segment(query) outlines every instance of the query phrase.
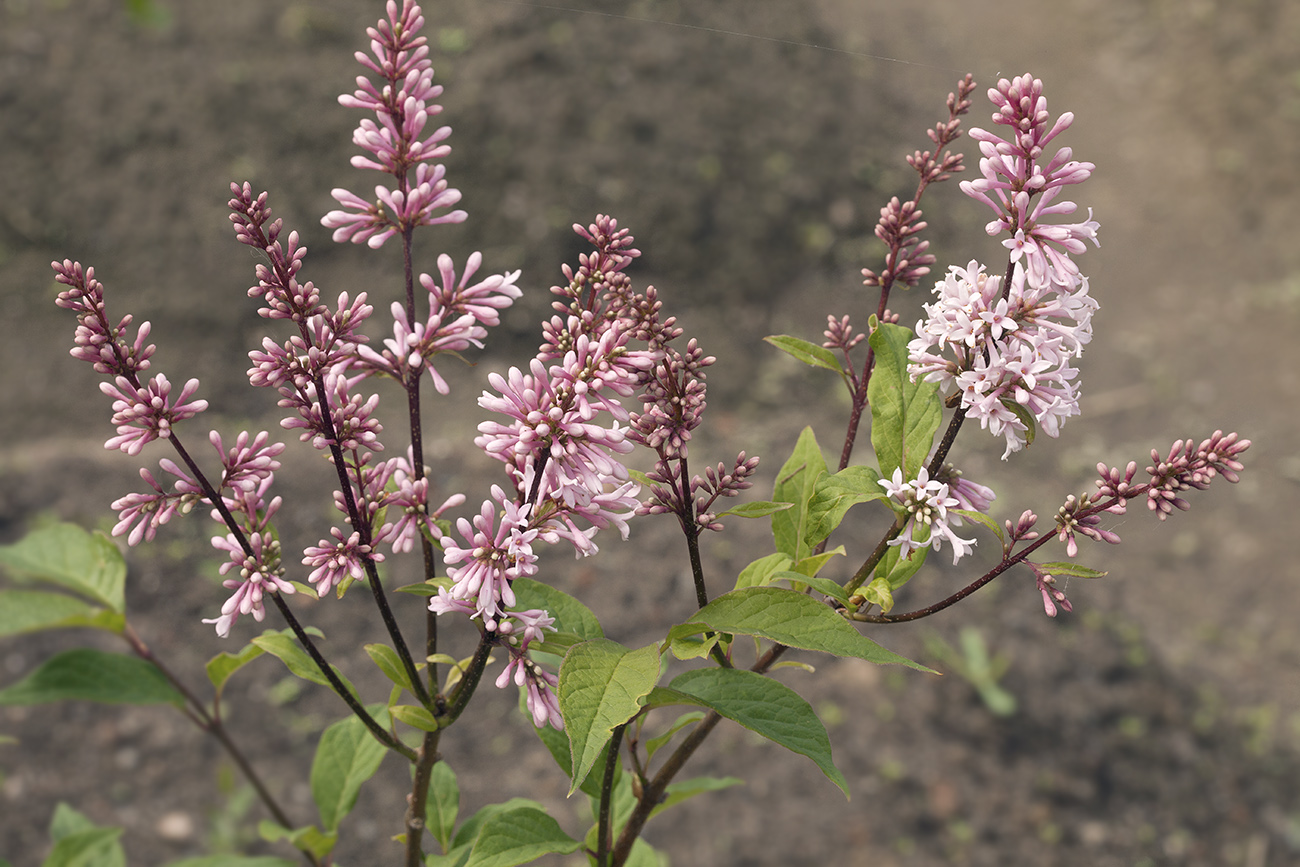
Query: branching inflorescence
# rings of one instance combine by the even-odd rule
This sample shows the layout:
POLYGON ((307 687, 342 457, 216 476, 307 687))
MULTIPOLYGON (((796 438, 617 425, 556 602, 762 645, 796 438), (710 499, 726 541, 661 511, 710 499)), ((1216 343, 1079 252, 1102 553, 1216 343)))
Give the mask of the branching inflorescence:
MULTIPOLYGON (((1080 413, 1077 361, 1090 341, 1096 302, 1075 259, 1097 238, 1098 222, 1050 222, 1078 209, 1060 195, 1089 178, 1095 166, 1044 149, 1073 123, 1072 113, 1050 118, 1041 82, 1025 74, 987 92, 1007 137, 974 128, 981 177, 960 187, 998 215, 986 228, 1009 252, 996 274, 975 259, 947 268, 913 333, 887 307, 893 287, 915 287, 933 266, 919 204, 926 188, 964 170, 962 154, 952 152, 976 85, 967 75, 947 99, 948 117, 928 132, 935 149, 907 157, 919 180, 914 198, 883 207, 875 233, 886 245, 885 265, 862 273, 880 297, 864 332, 831 315, 820 346, 787 335, 768 339, 803 362, 840 374, 852 397, 848 428, 834 472, 808 429, 775 481, 773 499, 719 512, 719 502, 750 488, 759 460, 746 454, 690 472, 691 442, 706 409, 706 371, 715 361, 663 311, 656 288, 637 291, 626 271, 640 255, 629 232, 608 215, 572 228, 591 248, 563 270, 536 355, 525 364, 489 376, 477 406, 490 413, 473 442, 506 473, 471 516, 442 517, 468 501, 464 493, 435 494, 423 453, 421 390, 452 391, 438 365, 478 347, 521 293, 518 270, 482 276, 482 255, 436 257, 436 274, 416 273, 412 252, 415 229, 467 219, 442 164, 451 128, 429 126, 441 111, 419 5, 388 0, 387 18, 368 30, 373 55, 356 54, 367 72, 340 104, 368 112, 354 134, 354 166, 385 175, 371 202, 343 189, 332 192, 341 207, 322 218, 336 242, 403 243, 404 285, 377 342, 364 330, 377 313, 365 293, 341 292, 332 304, 301 274, 307 251, 248 184, 232 184, 229 206, 237 240, 266 256, 247 295, 260 302, 259 315, 290 332, 249 352, 249 383, 278 392, 283 426, 324 455, 335 478, 336 525, 294 565, 286 563, 273 520, 284 505, 271 491, 284 447, 265 433, 207 434, 221 470, 208 475, 184 447, 176 428, 208 408, 192 378, 176 391, 162 372, 150 377, 150 324, 110 320, 95 271, 68 260, 53 263, 62 305, 78 315, 74 354, 104 376, 116 430, 105 446, 135 456, 154 440, 168 440, 179 458, 139 472, 148 489, 119 498, 114 533, 133 545, 153 540, 160 526, 206 502, 220 528, 212 539, 230 595, 210 623, 225 638, 244 614, 263 621, 268 600, 278 608, 316 668, 304 677, 329 684, 348 705, 357 727, 414 765, 403 840, 409 867, 422 864, 426 827, 451 854, 483 844, 485 852, 541 823, 532 815, 483 816, 472 839, 458 842, 429 793, 454 804, 457 785, 439 750, 439 736, 465 711, 495 648, 508 653, 495 685, 519 687, 532 721, 577 786, 592 795, 597 824, 584 842, 557 835, 519 847, 533 853, 586 850, 601 866, 626 862, 645 821, 666 802, 669 782, 721 718, 728 716, 816 760, 841 785, 811 706, 765 675, 789 646, 908 665, 846 624, 912 621, 947 609, 1019 563, 1030 569, 1047 615, 1072 610, 1058 577, 1103 575, 1076 563, 1029 559, 1054 539, 1076 558, 1079 537, 1116 544, 1120 537, 1104 523, 1141 497, 1162 522, 1220 475, 1235 483, 1250 441, 1219 431, 1205 441, 1178 440, 1137 479, 1137 462, 1120 469, 1099 463, 1096 493, 1068 497, 1046 533, 1030 509, 1000 525, 991 516, 993 489, 965 478, 947 458, 966 417, 1005 441, 1004 460, 1080 413), (660 642, 632 651, 604 637, 580 602, 540 583, 542 545, 562 545, 580 558, 597 553, 602 530, 627 538, 632 518, 672 513, 685 536, 699 611, 660 642), (393 645, 366 648, 394 689, 382 715, 366 707, 321 654, 282 596, 342 594, 355 582, 368 583, 393 645), (955 566, 976 547, 961 527, 990 529, 1002 546, 997 565, 943 600, 907 613, 892 613, 895 597, 931 552, 950 546, 955 566), (744 567, 731 590, 711 599, 699 538, 729 515, 771 518, 775 550, 744 567), (427 610, 423 651, 413 652, 392 613, 377 564, 420 549, 425 579, 414 588, 427 610), (851 507, 879 499, 895 520, 849 578, 828 578, 846 545, 827 550, 831 536, 851 507), (638 746, 648 710, 676 704, 691 710, 656 741, 655 750, 687 731, 655 774, 638 746), (390 379, 405 393, 407 422, 399 455, 387 458, 375 379, 390 379), (477 624, 479 647, 459 662, 437 649, 437 615, 460 614, 477 624), (668 649, 685 659, 717 662, 657 687, 668 649), (850 464, 860 420, 869 409, 875 463, 850 464), (767 641, 747 671, 736 669, 735 636, 767 641), (626 463, 638 445, 654 453, 654 468, 641 475, 626 463), (620 776, 619 754, 625 744, 633 772, 620 776), (440 684, 436 666, 451 662, 451 674, 440 684)), ((219 678, 211 712, 186 692, 192 717, 223 739, 285 831, 313 865, 327 863, 338 828, 295 830, 220 727, 219 678)))

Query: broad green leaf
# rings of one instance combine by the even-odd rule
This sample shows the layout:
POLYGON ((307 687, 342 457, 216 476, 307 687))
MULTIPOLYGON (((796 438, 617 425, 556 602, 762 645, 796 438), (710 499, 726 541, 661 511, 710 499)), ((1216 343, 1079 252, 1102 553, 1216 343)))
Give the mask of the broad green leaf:
POLYGON ((883 613, 889 613, 893 608, 895 604, 893 593, 886 576, 877 575, 860 591, 861 595, 865 600, 878 606, 883 613))
POLYGON ((785 352, 801 362, 810 366, 831 370, 844 376, 844 370, 837 357, 832 351, 824 347, 799 338, 787 335, 765 336, 764 341, 785 352))
POLYGON ((42 863, 42 867, 125 867, 126 861, 124 852, 118 840, 122 832, 122 828, 97 826, 88 817, 63 802, 57 805, 50 824, 50 835, 55 844, 50 854, 42 863))
POLYGON ((702 636, 684 633, 680 635, 670 635, 668 647, 673 656, 682 661, 706 657, 713 653, 713 648, 721 642, 723 637, 716 633, 702 636))
POLYGON ((572 596, 544 583, 525 578, 519 578, 512 582, 511 586, 516 598, 515 610, 524 610, 532 608, 545 609, 554 619, 557 630, 573 633, 585 640, 603 638, 604 634, 597 617, 585 604, 572 596))
POLYGON ((778 473, 775 485, 773 501, 793 504, 793 508, 772 514, 772 525, 776 549, 797 561, 809 555, 810 549, 806 536, 809 502, 815 490, 817 482, 826 472, 826 464, 811 427, 807 427, 802 432, 791 455, 778 473))
POLYGON ((325 858, 337 844, 338 836, 337 832, 326 833, 312 825, 294 829, 288 829, 270 820, 264 820, 258 824, 258 832, 262 839, 271 842, 286 840, 296 848, 313 853, 319 859, 325 858))
POLYGON ((393 705, 387 708, 394 718, 408 725, 426 732, 436 732, 439 728, 438 723, 427 709, 419 706, 407 705, 393 705))
POLYGON ((807 535, 809 543, 814 546, 824 540, 839 526, 847 512, 854 505, 878 499, 883 499, 887 496, 879 484, 880 475, 872 468, 865 466, 852 466, 832 475, 822 476, 818 481, 808 508, 809 513, 807 535))
POLYGON ((645 740, 646 757, 647 761, 663 746, 670 741, 679 730, 704 718, 705 714, 700 711, 693 711, 682 715, 676 719, 671 727, 661 735, 645 740))
POLYGON ((465 843, 451 848, 441 855, 437 854, 425 854, 424 867, 463 867, 468 861, 472 843, 465 843))
POLYGON ((788 571, 782 571, 773 576, 773 580, 786 580, 794 584, 803 584, 811 587, 818 592, 830 597, 847 606, 849 595, 840 584, 830 579, 804 575, 798 572, 788 571))
POLYGON ((832 550, 810 556, 805 558, 792 566, 790 572, 808 577, 814 577, 833 557, 845 555, 845 548, 841 545, 832 550))
POLYGON ((432 768, 430 783, 426 800, 425 815, 426 826, 445 852, 449 852, 452 847, 452 840, 459 808, 459 788, 455 773, 445 760, 440 760, 432 768))
POLYGON ((1076 577, 1089 579, 1094 578, 1105 577, 1109 572, 1097 570, 1067 561, 1054 561, 1050 562, 1035 564, 1040 571, 1055 577, 1076 577))
POLYGON ((646 709, 653 708, 680 705, 695 706, 707 708, 711 706, 694 696, 668 687, 656 686, 648 695, 645 704, 646 709))
MULTIPOLYGON (((572 763, 568 735, 549 726, 533 727, 533 729, 556 763, 566 775, 571 773, 572 763)), ((590 797, 598 797, 601 789, 604 764, 608 748, 607 743, 578 789, 590 797)), ((521 689, 519 699, 520 712, 527 717, 526 696, 521 689)), ((616 779, 622 775, 621 765, 616 765, 615 772, 616 779)))
POLYGON ((374 643, 364 645, 364 649, 376 665, 391 682, 415 695, 415 690, 397 652, 391 647, 385 644, 374 643))
POLYGON ((913 334, 908 328, 881 322, 869 339, 876 361, 868 388, 868 397, 872 414, 871 439, 882 476, 889 477, 896 468, 902 467, 905 480, 916 478, 930 451, 934 435, 942 419, 942 402, 937 384, 922 381, 912 382, 907 372, 908 356, 907 345, 913 334))
POLYGON ((453 847, 467 846, 473 844, 480 830, 486 822, 498 814, 524 808, 530 808, 545 813, 545 807, 537 801, 519 797, 515 797, 504 802, 486 805, 481 808, 458 828, 453 843, 453 847))
POLYGON ((206 673, 217 692, 220 693, 228 679, 238 670, 260 656, 266 651, 251 642, 236 653, 222 652, 208 661, 205 666, 206 673))
POLYGON ((638 837, 633 843, 624 867, 670 867, 670 862, 667 856, 651 847, 643 838, 638 837))
POLYGON ((851 624, 825 604, 807 595, 783 588, 767 586, 733 591, 717 598, 696 612, 688 623, 674 627, 669 633, 669 638, 710 630, 727 633, 752 635, 792 647, 829 653, 839 656, 860 658, 878 664, 895 663, 930 672, 927 668, 885 649, 858 632, 851 624))
POLYGON ((84 700, 107 703, 184 705, 185 699, 155 666, 136 657, 84 648, 79 648, 61 653, 48 660, 22 680, 0 691, 0 705, 34 705, 63 700, 84 700))
POLYGON ((739 517, 750 518, 765 517, 774 513, 792 508, 793 504, 789 503, 780 503, 768 501, 755 501, 742 504, 718 514, 719 517, 731 515, 739 517))
MULTIPOLYGON (((328 688, 333 688, 318 666, 290 635, 273 631, 269 631, 253 639, 252 643, 282 661, 293 675, 328 688)), ((357 694, 355 688, 338 670, 333 668, 339 679, 353 695, 357 694)))
POLYGON ((0 590, 0 636, 16 635, 50 629, 81 627, 97 628, 119 634, 124 630, 125 621, 122 615, 88 603, 83 600, 65 594, 23 590, 0 590))
POLYGON ((33 531, 12 545, 0 546, 0 564, 22 577, 57 584, 99 603, 120 614, 125 611, 124 590, 126 567, 122 556, 112 541, 102 533, 89 533, 76 525, 63 523, 44 527, 33 531))
POLYGON ((719 714, 797 753, 807 756, 848 796, 848 783, 832 762, 830 741, 824 726, 810 705, 790 688, 770 678, 753 672, 737 669, 710 668, 689 671, 672 680, 670 687, 706 700, 719 714))
MULTIPOLYGON (((910 557, 901 556, 900 547, 891 546, 877 565, 873 581, 880 579, 891 595, 902 587, 918 572, 925 562, 931 549, 927 547, 921 547, 910 552, 910 557)), ((918 528, 913 532, 925 532, 924 528, 918 528)))
POLYGON ((269 856, 243 856, 227 854, 188 858, 168 863, 165 867, 298 867, 300 862, 269 856))
MULTIPOLYGON (((358 717, 350 716, 329 726, 321 736, 311 770, 310 783, 313 798, 319 809, 323 827, 328 832, 336 832, 342 820, 354 806, 361 786, 377 771, 388 749, 376 740, 358 717)), ((386 724, 386 714, 383 708, 375 706, 369 709, 381 726, 386 724)))
POLYGON ((49 831, 51 839, 56 842, 70 835, 85 831, 98 829, 99 827, 84 814, 64 802, 60 802, 56 806, 55 811, 51 819, 49 831))
POLYGON ((711 777, 700 777, 669 784, 665 791, 664 799, 651 811, 650 818, 654 817, 665 810, 697 795, 722 790, 737 785, 744 785, 744 780, 734 777, 715 778, 711 777))
POLYGON ((582 849, 582 843, 566 834, 555 820, 540 809, 523 807, 498 813, 487 820, 478 833, 466 867, 510 867, 527 863, 547 854, 568 854, 582 849))
POLYGON ((597 639, 573 646, 566 656, 559 672, 557 696, 569 740, 572 759, 570 796, 585 778, 617 726, 624 724, 638 712, 659 677, 661 663, 658 647, 654 644, 635 650, 629 650, 609 639, 597 639))
POLYGON ((736 582, 735 589, 753 586, 760 586, 770 583, 772 576, 781 571, 789 568, 793 562, 792 558, 787 554, 778 552, 758 559, 746 566, 740 573, 736 582))
POLYGON ((125 854, 118 840, 124 829, 104 827, 73 833, 59 840, 54 846, 49 856, 42 862, 41 867, 126 867, 125 854))

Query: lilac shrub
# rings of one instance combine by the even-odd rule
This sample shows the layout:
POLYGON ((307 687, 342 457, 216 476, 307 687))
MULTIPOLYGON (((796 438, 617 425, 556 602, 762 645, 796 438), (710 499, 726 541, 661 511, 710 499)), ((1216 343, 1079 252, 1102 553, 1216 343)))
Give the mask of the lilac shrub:
POLYGON ((655 854, 639 835, 652 813, 730 782, 676 776, 724 717, 810 758, 847 795, 823 725, 806 701, 766 675, 789 647, 926 669, 877 645, 856 626, 917 620, 948 608, 1019 564, 1051 617, 1072 609, 1058 578, 1102 576, 1077 561, 1080 538, 1118 544, 1106 520, 1140 498, 1161 521, 1220 475, 1235 483, 1249 441, 1218 431, 1203 441, 1178 440, 1145 470, 1100 466, 1095 492, 1068 496, 1047 527, 1029 509, 1000 525, 991 515, 994 490, 964 477, 948 457, 967 418, 1005 443, 1004 461, 1080 413, 1077 361, 1090 341, 1097 303, 1078 261, 1100 226, 1063 195, 1087 181, 1095 167, 1049 145, 1072 126, 1072 114, 1050 115, 1041 82, 1026 74, 987 91, 1000 134, 975 128, 980 177, 959 187, 997 215, 985 228, 1006 247, 1006 262, 948 266, 913 330, 888 309, 892 290, 917 286, 932 269, 919 202, 927 188, 965 170, 956 142, 977 85, 967 75, 948 98, 948 118, 928 132, 934 148, 907 157, 919 180, 912 200, 886 204, 875 232, 888 249, 882 269, 862 272, 879 301, 862 328, 848 315, 830 315, 822 344, 783 334, 768 341, 803 362, 839 374, 852 400, 838 467, 830 468, 811 428, 775 475, 772 499, 722 507, 754 483, 760 460, 745 453, 693 472, 691 442, 707 408, 706 369, 715 361, 666 314, 655 287, 637 289, 627 271, 641 255, 629 231, 608 215, 573 228, 591 250, 563 268, 535 357, 487 378, 475 446, 504 466, 504 477, 476 502, 463 492, 436 491, 424 452, 424 399, 452 391, 438 367, 481 346, 522 292, 517 271, 483 274, 483 256, 437 256, 435 274, 416 272, 417 229, 468 219, 442 165, 451 128, 431 124, 441 112, 419 5, 389 0, 345 107, 367 112, 355 133, 354 167, 383 176, 370 199, 340 188, 323 222, 338 243, 401 244, 405 283, 395 300, 343 292, 331 301, 303 273, 307 251, 247 183, 230 186, 235 239, 266 256, 248 293, 275 332, 249 353, 249 383, 276 391, 285 429, 322 454, 334 484, 335 523, 301 553, 283 551, 274 521, 286 504, 273 492, 284 448, 265 432, 207 436, 216 458, 188 450, 191 421, 209 407, 193 378, 178 389, 151 368, 150 324, 111 318, 94 269, 69 260, 53 263, 61 305, 77 315, 74 355, 103 375, 116 433, 104 445, 136 457, 160 439, 175 453, 140 473, 147 489, 117 499, 115 535, 135 547, 198 506, 212 517, 227 597, 206 625, 245 645, 208 663, 212 697, 206 700, 152 654, 124 617, 122 559, 109 540, 65 527, 39 532, 3 551, 3 562, 77 593, 76 611, 50 593, 22 597, 29 629, 92 625, 124 637, 131 654, 71 651, 0 692, 0 701, 33 704, 63 698, 173 703, 221 742, 256 789, 270 816, 262 834, 294 848, 309 865, 328 865, 358 790, 389 751, 410 762, 412 786, 390 860, 413 865, 520 864, 548 853, 585 852, 595 865, 648 864, 655 854), (686 623, 666 624, 662 641, 632 650, 606 638, 596 615, 579 600, 547 584, 540 553, 547 545, 591 558, 651 515, 674 515, 682 532, 699 608, 686 623), (460 818, 454 758, 439 752, 440 736, 465 713, 497 651, 496 688, 515 686, 544 746, 592 805, 593 827, 573 837, 535 801, 515 801, 460 818), (221 690, 233 675, 263 653, 278 657, 294 675, 334 691, 349 713, 323 733, 311 782, 320 820, 292 822, 222 724, 221 690), (329 661, 291 607, 292 596, 342 596, 358 583, 368 587, 391 641, 365 647, 389 698, 371 704, 329 661), (931 551, 951 552, 954 564, 996 539, 1000 561, 947 598, 900 614, 895 606, 931 551), (770 518, 774 547, 730 581, 706 574, 699 537, 724 530, 724 518, 770 518), (829 541, 851 508, 878 500, 894 522, 870 550, 829 541), (420 558, 423 580, 394 594, 381 580, 379 564, 403 555, 420 558), (443 615, 471 621, 479 642, 449 654, 436 628, 443 615), (427 609, 422 642, 403 633, 392 610, 399 603, 427 609), (401 390, 406 406, 382 416, 376 383, 387 378, 401 390), (852 461, 863 417, 869 420, 871 458, 852 461), (670 652, 691 667, 662 684, 663 656, 670 652), (249 631, 274 607, 287 630, 249 631), (1038 550, 1062 542, 1067 560, 1040 560, 1038 550), (666 726, 647 712, 673 706, 683 714, 666 726), (638 448, 654 454, 649 472, 632 469, 638 448), (108 565, 69 571, 54 561, 108 565))

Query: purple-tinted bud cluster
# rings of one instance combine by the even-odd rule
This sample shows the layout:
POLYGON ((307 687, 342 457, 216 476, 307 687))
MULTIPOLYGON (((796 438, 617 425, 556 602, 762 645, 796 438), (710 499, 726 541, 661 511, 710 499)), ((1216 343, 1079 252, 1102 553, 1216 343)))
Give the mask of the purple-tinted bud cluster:
POLYGON ((465 221, 467 214, 462 210, 445 211, 460 200, 461 194, 447 185, 444 165, 429 162, 445 157, 451 149, 442 143, 451 133, 450 127, 440 127, 425 135, 430 119, 442 111, 442 106, 430 102, 442 94, 443 87, 434 84, 426 37, 416 35, 425 23, 419 6, 412 0, 404 0, 400 12, 394 0, 388 0, 386 20, 367 30, 374 59, 359 51, 355 59, 381 79, 379 87, 364 75, 357 77, 357 91, 338 97, 342 105, 374 112, 376 120, 362 119, 352 141, 369 154, 352 157, 353 166, 392 175, 396 188, 377 184, 374 201, 368 201, 346 190, 337 188, 331 192, 343 209, 328 212, 321 223, 334 230, 333 241, 350 241, 377 248, 395 234, 403 234, 417 226, 465 221))
POLYGON ((1165 457, 1155 450, 1151 452, 1152 465, 1147 467, 1148 483, 1136 486, 1132 484, 1137 468, 1136 462, 1130 462, 1123 471, 1098 463, 1097 500, 1117 498, 1107 511, 1117 514, 1125 514, 1128 500, 1146 494, 1148 509, 1164 522, 1175 508, 1185 511, 1191 506, 1179 494, 1190 489, 1206 489, 1214 479, 1220 475, 1234 483, 1238 481, 1243 465, 1238 458, 1252 444, 1235 433, 1225 434, 1219 429, 1210 437, 1195 445, 1191 439, 1174 441, 1165 457))

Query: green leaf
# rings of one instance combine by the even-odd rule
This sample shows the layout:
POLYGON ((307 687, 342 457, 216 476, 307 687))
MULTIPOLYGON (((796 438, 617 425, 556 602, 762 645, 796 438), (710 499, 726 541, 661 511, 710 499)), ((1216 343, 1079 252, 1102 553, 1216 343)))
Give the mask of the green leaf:
POLYGON ((468 846, 474 843, 481 828, 492 818, 501 813, 523 808, 530 808, 545 813, 545 807, 538 802, 530 799, 515 797, 504 802, 486 805, 480 809, 460 826, 453 842, 454 847, 468 846))
POLYGON ((217 692, 220 693, 228 679, 238 670, 260 656, 265 652, 262 648, 250 642, 237 653, 222 652, 208 661, 205 666, 206 673, 217 692))
POLYGON ((57 805, 50 826, 50 835, 55 844, 50 854, 42 863, 42 867, 125 867, 126 861, 124 852, 118 840, 122 832, 121 828, 96 826, 90 819, 63 802, 57 805))
POLYGON ((832 351, 824 347, 799 338, 787 335, 765 336, 764 341, 785 352, 801 362, 810 366, 831 370, 844 376, 844 370, 838 359, 832 351))
POLYGON ((744 634, 766 639, 791 647, 829 653, 839 656, 860 658, 877 664, 891 663, 904 665, 928 672, 932 670, 883 648, 860 633, 847 621, 825 604, 807 595, 783 588, 769 586, 748 588, 724 594, 697 611, 688 623, 674 627, 669 633, 670 638, 710 630, 734 634, 744 634))
MULTIPOLYGON (((900 547, 891 546, 877 565, 872 584, 878 580, 882 581, 891 595, 907 583, 920 569, 926 560, 931 549, 927 547, 921 547, 910 552, 910 557, 903 557, 900 553, 900 547)), ((919 527, 913 532, 924 532, 919 527)))
POLYGON ((43 861, 41 867, 126 867, 125 854, 118 840, 122 833, 122 828, 109 828, 97 828, 72 834, 58 841, 47 858, 43 861))
POLYGON ((169 703, 179 707, 185 705, 185 699, 155 666, 139 658, 87 648, 80 648, 63 652, 48 660, 22 680, 0 691, 0 705, 34 705, 63 700, 84 700, 104 703, 151 704, 169 703))
MULTIPOLYGON (((361 786, 377 771, 388 749, 376 740, 358 717, 350 716, 329 726, 322 734, 311 769, 310 784, 313 798, 319 809, 323 827, 328 832, 336 832, 342 820, 354 806, 361 786)), ((386 724, 386 713, 382 707, 372 707, 370 712, 382 726, 386 724)))
POLYGON ((548 854, 569 854, 582 848, 582 843, 565 834, 557 822, 542 810, 529 807, 523 807, 498 813, 487 820, 479 831, 466 867, 511 867, 529 862, 548 854))
POLYGON ((792 508, 792 503, 780 503, 768 501, 755 501, 742 504, 718 514, 719 517, 730 515, 747 518, 756 518, 763 517, 792 508))
POLYGON ((439 729, 439 725, 430 712, 423 707, 408 705, 393 705, 387 709, 394 718, 408 725, 426 732, 434 732, 439 729))
POLYGON ((833 558, 837 556, 844 556, 846 549, 841 545, 832 550, 810 556, 805 558, 792 566, 790 572, 810 578, 814 576, 833 558))
POLYGON ((119 614, 125 611, 124 590, 126 567, 122 556, 112 541, 102 533, 89 533, 76 525, 63 523, 41 528, 33 531, 12 545, 0 546, 0 564, 22 577, 56 584, 85 596, 119 614))
POLYGON ((719 713, 756 733, 812 760, 832 782, 849 796, 847 781, 832 762, 830 742, 825 727, 807 702, 787 686, 757 673, 738 669, 710 668, 689 671, 672 680, 670 687, 705 700, 719 713))
POLYGON ((528 578, 518 578, 510 584, 516 597, 515 611, 533 608, 544 609, 554 618, 557 630, 576 634, 585 640, 603 638, 604 634, 597 617, 585 604, 572 596, 546 584, 528 578))
POLYGON ((818 480, 808 508, 808 524, 807 535, 809 544, 814 546, 828 537, 840 524, 851 507, 857 504, 888 497, 879 484, 880 476, 873 468, 865 466, 851 466, 833 475, 823 476, 818 480))
POLYGON ((849 595, 840 584, 830 579, 812 576, 808 576, 798 572, 788 571, 782 571, 773 576, 773 580, 786 580, 794 584, 803 584, 811 587, 817 591, 838 601, 843 605, 847 607, 849 595))
POLYGON ((85 627, 103 629, 119 635, 124 629, 125 619, 121 614, 106 610, 66 594, 24 590, 0 590, 0 636, 16 635, 57 628, 85 627))
POLYGON ((397 652, 391 647, 385 644, 375 643, 364 645, 364 649, 371 659, 389 680, 398 686, 415 695, 415 690, 397 652))
POLYGON ((907 372, 908 356, 907 344, 913 335, 909 328, 881 322, 868 340, 875 353, 876 363, 867 389, 872 414, 871 439, 882 476, 889 477, 896 468, 902 467, 905 480, 914 479, 929 454, 935 433, 942 419, 942 402, 937 384, 922 381, 912 382, 907 372))
POLYGON ((666 788, 663 800, 651 811, 650 818, 654 817, 665 810, 697 795, 718 791, 737 785, 744 785, 744 780, 733 777, 716 778, 712 777, 700 777, 669 784, 666 788))
MULTIPOLYGON (((313 660, 290 635, 270 630, 251 640, 253 644, 282 661, 293 675, 309 681, 333 689, 330 683, 313 660)), ((337 669, 331 666, 343 684, 353 695, 357 695, 355 688, 337 669)))
POLYGON ((62 801, 56 805, 55 811, 51 819, 49 832, 52 840, 56 842, 73 834, 99 828, 89 818, 66 803, 62 801))
POLYGON ((264 820, 258 824, 259 836, 268 842, 287 840, 296 848, 310 852, 320 859, 328 855, 337 844, 338 832, 325 833, 314 826, 309 826, 293 829, 286 828, 270 820, 264 820))
POLYGON ((452 840, 459 808, 459 788, 455 773, 445 760, 440 760, 433 766, 425 809, 426 826, 445 852, 449 852, 452 847, 452 840))
POLYGON ((770 583, 772 576, 781 571, 788 569, 794 562, 789 555, 778 552, 758 559, 746 566, 740 573, 734 589, 753 586, 760 586, 770 583))
POLYGON ((1026 428, 1024 433, 1025 447, 1031 446, 1036 438, 1037 426, 1033 413, 1027 408, 1010 398, 1002 398, 1000 402, 1018 418, 1026 428))
MULTIPOLYGON (((572 762, 569 740, 566 733, 547 726, 532 728, 557 764, 566 775, 572 772, 572 762)), ((579 790, 591 797, 599 797, 602 784, 604 762, 607 755, 608 743, 580 785, 579 790)), ((521 714, 528 715, 526 704, 526 694, 520 689, 519 704, 521 714)), ((616 779, 622 775, 621 764, 614 769, 616 779)))
POLYGON ((817 482, 826 472, 826 465, 811 427, 806 427, 802 432, 790 457, 778 473, 773 497, 774 501, 794 504, 793 508, 772 514, 773 535, 777 551, 786 554, 796 561, 808 556, 810 549, 806 536, 809 502, 815 490, 817 482))
POLYGON ((1055 561, 1051 562, 1035 564, 1040 571, 1055 577, 1076 577, 1089 579, 1105 577, 1109 572, 1097 570, 1067 561, 1055 561))
POLYGON ((658 647, 654 644, 635 650, 629 650, 609 639, 597 639, 576 645, 568 652, 559 671, 557 696, 569 740, 572 759, 570 795, 586 777, 616 727, 627 722, 638 712, 659 677, 661 662, 658 647))
POLYGON ((698 637, 692 634, 669 635, 669 649, 673 656, 682 661, 706 657, 712 653, 714 647, 720 643, 723 637, 715 633, 714 634, 698 637))
POLYGON ((300 862, 269 856, 243 856, 226 854, 188 858, 178 861, 168 863, 165 867, 296 867, 300 862))
POLYGON ((675 734, 684 727, 704 719, 705 714, 700 711, 692 711, 679 716, 668 730, 661 735, 645 740, 646 758, 648 762, 660 748, 670 741, 675 734))

